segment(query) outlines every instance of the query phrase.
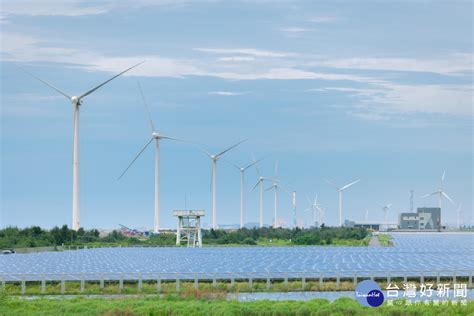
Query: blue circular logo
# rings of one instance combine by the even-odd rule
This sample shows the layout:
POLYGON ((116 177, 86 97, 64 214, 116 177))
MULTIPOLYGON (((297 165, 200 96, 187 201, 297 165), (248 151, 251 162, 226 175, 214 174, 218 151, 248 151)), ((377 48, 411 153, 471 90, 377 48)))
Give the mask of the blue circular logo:
POLYGON ((364 306, 368 306, 377 307, 383 304, 384 296, 379 285, 375 282, 371 280, 365 280, 358 283, 355 293, 356 299, 360 304, 364 306))
POLYGON ((384 298, 384 297, 383 293, 379 290, 373 290, 368 293, 367 301, 369 305, 373 307, 377 307, 383 304, 384 298))

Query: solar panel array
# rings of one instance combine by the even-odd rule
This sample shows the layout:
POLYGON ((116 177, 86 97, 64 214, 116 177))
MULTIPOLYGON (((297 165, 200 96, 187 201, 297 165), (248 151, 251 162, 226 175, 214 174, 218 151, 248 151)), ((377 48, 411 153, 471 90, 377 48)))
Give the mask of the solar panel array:
POLYGON ((394 247, 349 247, 327 246, 275 247, 221 247, 187 248, 170 247, 154 248, 103 248, 41 253, 6 255, 0 256, 0 279, 10 280, 23 278, 34 280, 38 279, 38 275, 50 275, 53 280, 64 274, 70 279, 79 274, 102 275, 107 279, 118 279, 123 272, 130 278, 136 278, 139 272, 154 278, 159 274, 164 278, 175 278, 177 273, 190 278, 195 274, 203 276, 236 274, 236 276, 259 275, 301 275, 317 275, 322 274, 327 277, 337 275, 346 276, 370 274, 375 272, 419 276, 420 272, 439 273, 450 276, 453 271, 462 271, 470 273, 474 270, 474 234, 446 233, 406 234, 397 232, 394 236, 394 247))

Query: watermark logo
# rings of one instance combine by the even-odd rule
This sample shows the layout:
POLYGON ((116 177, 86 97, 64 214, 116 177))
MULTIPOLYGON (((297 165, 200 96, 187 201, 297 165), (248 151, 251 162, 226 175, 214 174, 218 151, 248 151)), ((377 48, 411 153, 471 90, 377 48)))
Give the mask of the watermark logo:
POLYGON ((356 288, 355 293, 356 299, 361 305, 366 306, 377 307, 383 304, 384 300, 384 295, 379 285, 375 282, 371 280, 366 280, 359 282, 356 288))

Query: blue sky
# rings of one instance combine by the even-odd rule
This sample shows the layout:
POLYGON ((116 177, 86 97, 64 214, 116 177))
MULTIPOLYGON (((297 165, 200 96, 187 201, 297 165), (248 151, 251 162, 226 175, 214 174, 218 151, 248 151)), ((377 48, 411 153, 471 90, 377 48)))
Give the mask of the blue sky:
MULTIPOLYGON (((444 188, 456 203, 462 203, 462 221, 472 224, 473 187, 472 38, 472 1, 393 1, 389 3, 372 1, 232 1, 160 1, 140 0, 129 3, 113 1, 1 1, 1 203, 0 226, 61 225, 71 223, 72 157, 72 107, 66 99, 24 73, 21 66, 72 94, 79 94, 120 71, 142 60, 144 64, 87 97, 81 109, 81 222, 84 227, 115 228, 119 223, 135 227, 153 227, 153 149, 149 148, 119 182, 115 180, 151 135, 136 81, 140 80, 158 130, 168 135, 201 143, 215 153, 244 138, 250 139, 224 157, 233 163, 246 164, 254 157, 269 156, 260 165, 263 175, 273 176, 275 160, 279 161, 279 177, 288 188, 297 190, 297 215, 299 223, 310 222, 306 197, 318 194, 329 224, 338 224, 337 192, 322 180, 326 178, 342 185, 361 177, 361 182, 348 189, 345 195, 345 218, 361 220, 368 209, 370 219, 381 220, 384 214, 377 204, 393 204, 389 218, 395 222, 396 214, 409 208, 409 190, 415 190, 415 206, 437 206, 437 198, 419 198, 437 189, 444 169, 446 173, 444 188)), ((207 210, 206 223, 211 219, 210 160, 192 146, 163 140, 161 148, 162 226, 176 227, 171 210, 183 208, 186 193, 188 207, 207 210)), ((222 159, 218 166, 218 224, 239 223, 239 173, 222 159)), ((258 192, 251 190, 257 179, 255 169, 249 169, 246 176, 246 222, 258 221, 258 192)), ((279 218, 285 223, 292 223, 291 199, 283 192, 280 196, 279 218)), ((273 195, 266 192, 264 222, 272 223, 273 195)), ((454 224, 457 205, 445 203, 443 221, 454 224)))

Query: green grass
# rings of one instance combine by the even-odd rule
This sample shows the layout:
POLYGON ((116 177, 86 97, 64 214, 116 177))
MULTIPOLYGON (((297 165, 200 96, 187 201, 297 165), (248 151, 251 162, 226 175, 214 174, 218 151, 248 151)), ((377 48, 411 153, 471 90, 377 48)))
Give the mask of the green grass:
POLYGON ((148 315, 260 315, 397 315, 474 315, 474 302, 469 302, 465 305, 441 305, 437 306, 429 305, 410 306, 400 305, 390 306, 386 305, 376 308, 362 306, 354 300, 347 298, 340 298, 331 303, 323 299, 316 299, 308 301, 277 301, 263 300, 248 302, 240 302, 232 300, 227 300, 217 297, 210 298, 197 295, 185 297, 169 296, 163 298, 155 297, 113 298, 86 298, 80 297, 72 299, 44 299, 24 300, 16 298, 10 298, 0 294, 0 315, 148 315))
MULTIPOLYGON (((290 279, 287 284, 280 280, 273 280, 269 289, 265 280, 253 280, 251 289, 247 280, 236 280, 233 287, 229 281, 217 281, 215 288, 210 281, 206 282, 199 281, 198 290, 203 293, 210 293, 213 295, 224 293, 261 292, 292 292, 305 290, 306 291, 353 291, 355 287, 352 279, 341 279, 338 287, 335 279, 325 279, 321 286, 318 280, 311 279, 305 280, 304 289, 301 279, 297 280, 290 279)), ((157 283, 153 282, 143 281, 141 290, 138 289, 137 282, 124 282, 122 290, 119 290, 119 282, 104 282, 104 288, 101 288, 99 282, 86 282, 84 291, 80 292, 80 282, 74 281, 65 282, 65 294, 79 295, 96 294, 157 294, 157 283)), ((26 282, 26 288, 25 295, 57 295, 61 294, 61 287, 59 282, 47 282, 45 293, 41 293, 41 286, 40 282, 26 282)), ((175 281, 161 282, 160 293, 169 295, 177 293, 175 281)), ((18 283, 6 283, 5 292, 11 295, 21 295, 21 285, 18 283)), ((194 281, 180 281, 180 293, 195 292, 194 281)), ((383 289, 387 287, 386 279, 374 279, 383 289)), ((399 278, 395 278, 390 281, 396 284, 402 289, 403 279, 399 278)), ((440 282, 448 284, 453 288, 452 280, 442 278, 440 282)), ((424 282, 429 283, 436 284, 436 279, 425 278, 424 282)), ((419 279, 409 279, 408 282, 416 284, 419 288, 419 279)), ((464 278, 458 278, 456 283, 466 283, 469 281, 464 278)), ((363 281, 359 277, 358 282, 363 281)))
POLYGON ((391 235, 385 234, 378 234, 378 239, 381 245, 382 246, 384 247, 393 246, 392 237, 391 235))

